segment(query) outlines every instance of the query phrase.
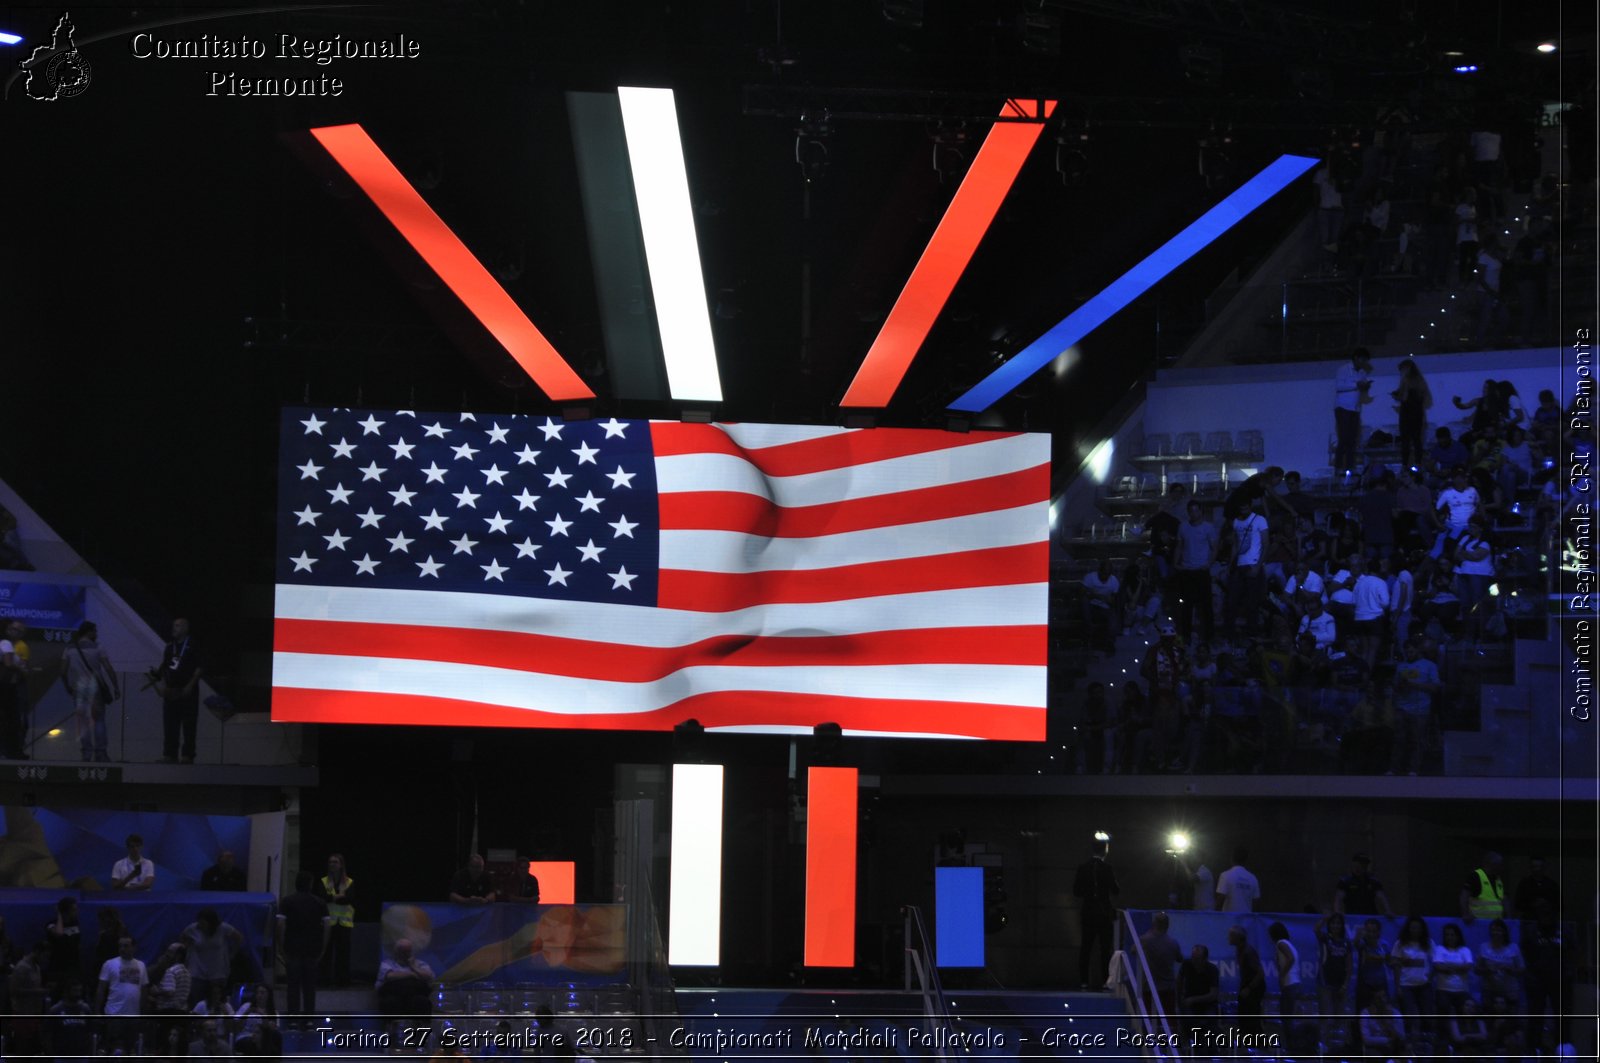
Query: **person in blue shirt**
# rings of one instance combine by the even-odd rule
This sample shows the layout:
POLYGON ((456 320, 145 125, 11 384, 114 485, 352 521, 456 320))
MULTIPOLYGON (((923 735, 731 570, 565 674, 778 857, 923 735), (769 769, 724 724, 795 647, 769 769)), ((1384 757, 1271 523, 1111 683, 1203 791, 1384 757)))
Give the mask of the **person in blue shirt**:
POLYGON ((1433 661, 1421 656, 1419 643, 1409 638, 1404 647, 1404 661, 1396 667, 1394 701, 1399 731, 1396 737, 1390 774, 1397 774, 1403 762, 1408 765, 1408 774, 1416 775, 1420 767, 1422 751, 1434 694, 1441 688, 1439 672, 1433 661))

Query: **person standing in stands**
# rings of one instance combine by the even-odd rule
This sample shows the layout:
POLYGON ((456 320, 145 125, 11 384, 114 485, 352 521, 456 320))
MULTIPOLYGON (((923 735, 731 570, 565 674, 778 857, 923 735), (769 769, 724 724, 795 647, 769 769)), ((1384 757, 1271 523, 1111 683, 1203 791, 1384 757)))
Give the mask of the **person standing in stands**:
POLYGON ((1259 511, 1262 503, 1257 499, 1249 508, 1235 514, 1232 524, 1232 550, 1223 617, 1226 634, 1233 638, 1238 623, 1242 618, 1244 634, 1252 635, 1259 630, 1261 606, 1266 592, 1264 557, 1268 535, 1268 523, 1259 511))
POLYGON ((1259 953, 1249 944, 1246 932, 1243 927, 1235 925, 1229 929, 1228 942, 1235 948, 1239 987, 1237 993, 1237 1012, 1240 1032, 1248 1034, 1262 1034, 1263 1005, 1266 986, 1266 976, 1259 953))
POLYGON ((1219 986, 1220 980, 1218 966, 1210 961, 1208 947, 1202 944, 1195 944, 1190 955, 1180 966, 1178 976, 1178 993, 1187 1037, 1180 1033, 1180 1042, 1187 1040, 1190 1056, 1196 1055, 1197 1044, 1210 1042, 1208 1036, 1215 1032, 1220 1000, 1219 986))
POLYGON ((1459 897, 1461 917, 1468 925, 1480 919, 1489 920, 1504 918, 1505 885, 1502 877, 1503 859, 1499 853, 1490 851, 1485 853, 1482 864, 1467 876, 1459 897))
POLYGON ((1533 920, 1537 904, 1541 900, 1547 901, 1553 911, 1560 912, 1559 885, 1545 870, 1546 861, 1543 856, 1535 855, 1530 858, 1530 869, 1528 875, 1519 882, 1515 890, 1513 907, 1517 917, 1526 922, 1533 920))
POLYGON ((1279 1004, 1281 1013, 1286 1023, 1291 1023, 1301 988, 1299 956, 1285 925, 1275 921, 1268 929, 1269 938, 1273 941, 1275 967, 1280 988, 1279 1004))
POLYGON ((110 889, 114 891, 147 891, 153 888, 155 877, 153 861, 142 856, 143 838, 137 834, 130 834, 126 839, 126 856, 115 863, 112 870, 110 889))
POLYGON ((226 989, 234 957, 245 944, 243 936, 238 930, 222 920, 214 909, 206 908, 197 913, 195 922, 186 927, 179 937, 186 948, 187 962, 191 976, 191 1003, 207 999, 212 987, 226 989))
POLYGON ((1336 445, 1334 467, 1336 474, 1351 472, 1355 467, 1361 424, 1361 406, 1373 400, 1369 393, 1371 381, 1371 359, 1369 351, 1362 346, 1353 351, 1349 362, 1340 366, 1335 379, 1336 398, 1335 409, 1336 445))
POLYGON ((173 621, 171 640, 166 644, 156 683, 156 691, 163 699, 163 763, 175 763, 181 757, 183 763, 193 763, 195 759, 199 701, 198 686, 202 673, 197 651, 190 634, 189 620, 180 618, 173 621))
POLYGON ((1389 775, 1395 774, 1405 765, 1409 775, 1417 775, 1420 770, 1424 746, 1426 742, 1434 692, 1441 688, 1440 677, 1435 663, 1421 655, 1420 645, 1416 639, 1409 639, 1403 647, 1404 661, 1396 666, 1394 701, 1399 732, 1395 738, 1389 775))
POLYGON ((1166 912, 1158 912, 1153 917, 1151 929, 1141 936, 1140 943, 1150 970, 1157 997, 1165 1014, 1174 1015, 1177 1009, 1176 969, 1183 957, 1181 946, 1169 933, 1170 918, 1166 912))
POLYGON ((144 962, 136 958, 134 940, 126 935, 119 941, 119 955, 106 961, 99 972, 96 1010, 108 1017, 106 1035, 108 1044, 122 1050, 123 1054, 132 1054, 135 1049, 145 989, 150 983, 144 962))
POLYGON ((205 891, 218 891, 241 892, 246 888, 245 874, 235 861, 235 854, 230 850, 220 851, 216 864, 206 869, 202 874, 199 887, 205 891))
POLYGON ((1426 427, 1426 413, 1433 405, 1431 390, 1425 378, 1413 359, 1407 358, 1399 363, 1400 386, 1391 395, 1396 400, 1399 417, 1398 433, 1401 465, 1407 468, 1420 465, 1425 455, 1423 439, 1426 427))
POLYGON ((0 638, 0 757, 8 759, 27 759, 29 754, 27 739, 28 725, 27 687, 29 664, 29 648, 22 638, 25 629, 20 621, 12 620, 7 624, 4 636, 0 638))
POLYGON ((1189 501, 1187 508, 1187 521, 1178 527, 1175 584, 1177 601, 1176 618, 1180 634, 1185 644, 1189 643, 1195 628, 1194 619, 1197 614, 1203 641, 1209 645, 1214 636, 1214 616, 1211 567, 1216 558, 1219 541, 1216 526, 1204 518, 1204 508, 1199 502, 1189 501))
POLYGON ((349 985, 350 940, 353 932, 354 909, 352 900, 353 880, 346 872, 342 854, 334 853, 328 858, 327 873, 316 883, 313 893, 327 904, 332 923, 329 949, 325 955, 323 972, 324 984, 343 988, 349 985))
POLYGON ((1329 1029, 1328 1018, 1348 1015, 1349 1010, 1349 988, 1354 971, 1352 961, 1353 943, 1347 930, 1344 915, 1335 912, 1324 916, 1317 926, 1315 932, 1318 944, 1318 1011, 1324 1018, 1324 1034, 1329 1029))
POLYGON ((1080 942, 1079 963, 1080 985, 1082 989, 1099 988, 1108 978, 1115 906, 1114 898, 1120 890, 1115 874, 1107 861, 1108 843, 1097 840, 1091 844, 1091 858, 1077 868, 1073 890, 1080 903, 1080 942), (1099 953, 1098 965, 1091 961, 1097 948, 1099 953), (1097 979, 1091 983, 1091 969, 1097 979))
POLYGON ((1260 887, 1258 879, 1244 866, 1248 858, 1248 850, 1241 845, 1233 851, 1233 866, 1224 871, 1216 883, 1216 910, 1234 913, 1249 913, 1255 911, 1260 897, 1260 887))
POLYGON ((81 756, 84 761, 109 762, 106 711, 108 701, 118 696, 118 687, 115 676, 96 642, 98 630, 94 623, 86 621, 77 628, 62 656, 61 680, 74 702, 74 720, 81 756))
POLYGON ((318 966, 330 943, 333 921, 327 903, 312 894, 314 878, 312 871, 302 869, 295 877, 295 891, 281 901, 276 919, 276 938, 278 950, 285 958, 287 993, 285 1007, 289 1015, 308 1015, 315 1011, 318 966))
POLYGON ((1364 853, 1357 853, 1352 857, 1351 872, 1337 883, 1333 903, 1333 912, 1342 915, 1383 915, 1392 917, 1394 914, 1381 882, 1370 873, 1371 859, 1364 853))

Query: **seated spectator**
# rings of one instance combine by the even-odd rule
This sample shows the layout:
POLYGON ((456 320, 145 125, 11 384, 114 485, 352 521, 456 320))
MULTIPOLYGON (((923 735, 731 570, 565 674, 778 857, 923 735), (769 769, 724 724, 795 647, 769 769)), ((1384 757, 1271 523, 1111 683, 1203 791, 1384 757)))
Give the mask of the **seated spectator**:
POLYGON ((208 1018, 201 1022, 199 1027, 200 1037, 189 1043, 186 1058, 205 1061, 233 1057, 233 1052, 231 1047, 223 1036, 219 1020, 208 1018))
POLYGON ((1113 573, 1110 559, 1101 559, 1095 572, 1085 575, 1082 582, 1086 592, 1085 605, 1085 619, 1090 632, 1091 643, 1108 654, 1114 651, 1116 635, 1121 629, 1118 613, 1119 593, 1122 585, 1113 573))
POLYGON ((1519 488, 1532 482, 1533 470, 1533 453, 1523 429, 1513 425, 1507 432, 1507 439, 1501 453, 1503 459, 1497 473, 1498 483, 1506 499, 1512 499, 1519 488))
POLYGON ((1337 637, 1337 626, 1333 615, 1325 610, 1322 601, 1314 595, 1310 596, 1306 612, 1301 621, 1298 629, 1300 633, 1310 635, 1314 638, 1316 648, 1325 651, 1334 645, 1337 637))
POLYGON ((1282 498, 1296 517, 1313 517, 1316 509, 1315 501, 1304 491, 1301 472, 1291 471, 1285 474, 1283 485, 1282 498))
POLYGON ((1406 1054, 1406 1037, 1400 1013, 1390 1004, 1386 991, 1378 990, 1371 995, 1368 1005, 1362 1009, 1360 1019, 1360 1032, 1362 1044, 1368 1054, 1380 1058, 1385 1056, 1402 1057, 1406 1054))
POLYGON ((1201 943, 1192 947, 1189 957, 1180 965, 1177 982, 1180 1009, 1185 1027, 1208 1032, 1215 1029, 1220 1002, 1218 966, 1209 961, 1209 948, 1201 943))
POLYGON ((1446 478, 1452 475, 1454 469, 1466 466, 1471 458, 1467 448, 1457 440, 1453 439, 1450 429, 1446 427, 1440 427, 1435 434, 1436 440, 1427 457, 1427 468, 1437 477, 1446 478))
POLYGON ((1524 1055, 1526 1042, 1524 1038, 1525 1022, 1514 999, 1501 995, 1490 997, 1485 1016, 1487 1028, 1487 1049, 1494 1056, 1516 1058, 1524 1055))
POLYGON ((1287 594, 1298 597, 1313 596, 1325 603, 1326 599, 1323 577, 1307 562, 1302 560, 1296 566, 1293 573, 1285 583, 1284 589, 1287 594))
POLYGON ((1470 997, 1464 997, 1458 1012, 1452 1014, 1446 1024, 1446 1038, 1453 1052, 1458 1055, 1472 1056, 1482 1052, 1489 1041, 1489 1028, 1482 1018, 1480 1006, 1470 997))
POLYGON ((234 853, 230 850, 222 850, 219 855, 217 862, 202 873, 200 887, 204 891, 220 891, 241 892, 246 889, 245 872, 237 866, 234 853))
POLYGON ((1479 946, 1475 968, 1480 978, 1483 999, 1490 1000, 1496 996, 1502 996, 1514 1003, 1520 1002, 1525 971, 1524 961, 1518 944, 1511 940, 1507 923, 1504 919, 1496 918, 1489 923, 1488 940, 1479 946))
POLYGON ((1566 418, 1553 391, 1546 389, 1539 392, 1539 403, 1532 416, 1531 424, 1535 439, 1543 453, 1549 455, 1558 453, 1560 448, 1559 443, 1566 418))
MULTIPOLYGON (((86 1060, 94 1056, 93 1010, 84 996, 83 983, 75 977, 66 982, 62 998, 48 1009, 49 1022, 45 1028, 49 1051, 58 1060, 86 1060)), ((20 1013, 11 1020, 11 1032, 14 1039, 21 1019, 20 1013)), ((10 1047, 21 1057, 24 1053, 13 1040, 10 1047)))
POLYGON ((380 1012, 387 1015, 424 1016, 431 1013, 431 990, 435 975, 427 963, 415 957, 413 945, 409 939, 401 938, 395 942, 392 956, 383 960, 378 973, 376 984, 380 1012))
POLYGON ((1441 930, 1441 941, 1432 947, 1431 964, 1434 976, 1434 988, 1436 1004, 1441 1013, 1456 1014, 1468 997, 1468 975, 1472 972, 1474 960, 1471 950, 1466 947, 1460 926, 1450 922, 1441 930))
POLYGON ((282 1037, 278 1027, 276 1007, 271 989, 264 984, 256 984, 250 997, 234 1014, 235 1037, 233 1043, 234 1052, 239 1055, 258 1055, 275 1056, 281 1053, 282 1037))
POLYGON ((1328 608, 1343 628, 1349 630, 1354 618, 1354 590, 1355 574, 1352 570, 1353 557, 1347 556, 1341 558, 1336 569, 1326 579, 1325 584, 1328 608))
POLYGON ((472 853, 465 867, 458 869, 450 884, 449 898, 452 902, 459 903, 480 905, 494 902, 498 897, 485 871, 485 861, 481 854, 472 853))

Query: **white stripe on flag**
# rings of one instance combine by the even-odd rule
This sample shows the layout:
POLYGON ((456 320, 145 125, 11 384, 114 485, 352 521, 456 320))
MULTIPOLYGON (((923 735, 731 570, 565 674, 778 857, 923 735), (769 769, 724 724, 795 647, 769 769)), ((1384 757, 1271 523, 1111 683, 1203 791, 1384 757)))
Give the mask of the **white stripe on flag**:
POLYGON ((811 570, 892 560, 935 556, 961 550, 1015 546, 1045 541, 1049 533, 1048 503, 1043 501, 1010 509, 951 518, 798 539, 764 537, 724 531, 692 530, 662 531, 660 545, 661 568, 726 573, 811 570))
POLYGON ((814 473, 786 476, 767 476, 744 458, 720 454, 691 454, 660 457, 656 460, 658 490, 663 494, 696 491, 740 492, 760 496, 786 507, 820 505, 885 494, 943 486, 1032 468, 1049 462, 1049 437, 1028 434, 943 450, 910 455, 814 473))
POLYGON ((1043 666, 987 665, 937 665, 758 667, 699 666, 683 669, 652 683, 628 683, 549 675, 501 668, 421 660, 275 652, 272 679, 275 687, 411 695, 480 701, 510 707, 574 715, 646 713, 698 694, 721 692, 777 692, 906 700, 1044 707, 1045 671, 1043 666))
POLYGON ((1043 625, 1047 619, 1048 585, 1036 583, 1011 586, 964 588, 821 603, 784 603, 727 612, 708 612, 528 598, 509 595, 391 589, 277 585, 275 614, 280 619, 411 625, 463 631, 504 631, 592 641, 598 632, 610 644, 659 648, 684 645, 719 636, 783 636, 848 635, 950 626, 1043 625))
POLYGON ((836 436, 859 430, 830 426, 779 425, 751 423, 719 423, 714 426, 743 448, 751 450, 836 436))

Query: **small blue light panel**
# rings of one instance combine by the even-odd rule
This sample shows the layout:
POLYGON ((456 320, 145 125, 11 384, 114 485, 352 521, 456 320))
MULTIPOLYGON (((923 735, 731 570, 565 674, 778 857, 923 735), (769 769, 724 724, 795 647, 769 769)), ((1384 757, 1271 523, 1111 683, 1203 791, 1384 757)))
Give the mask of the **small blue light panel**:
POLYGON ((1011 358, 950 405, 951 410, 973 413, 984 411, 1122 309, 1301 175, 1320 163, 1318 159, 1284 154, 1094 297, 1011 358))
POLYGON ((983 967, 985 963, 983 873, 982 867, 937 867, 935 871, 935 941, 936 965, 940 967, 983 967))

